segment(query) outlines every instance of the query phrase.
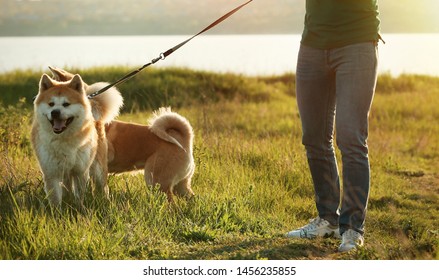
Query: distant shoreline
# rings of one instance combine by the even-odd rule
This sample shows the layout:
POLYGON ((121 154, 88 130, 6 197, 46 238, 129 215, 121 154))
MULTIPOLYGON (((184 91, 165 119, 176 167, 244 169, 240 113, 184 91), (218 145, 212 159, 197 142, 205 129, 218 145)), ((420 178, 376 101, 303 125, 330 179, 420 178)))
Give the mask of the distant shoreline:
MULTIPOLYGON (((128 33, 118 34, 68 34, 64 33, 42 34, 4 34, 0 33, 0 37, 12 37, 10 38, 19 37, 125 37, 148 36, 191 36, 194 34, 177 33, 179 34, 167 33, 154 33, 140 34, 134 33, 132 34, 128 33)), ((241 36, 264 35, 296 35, 300 36, 302 32, 271 32, 263 33, 259 32, 237 33, 224 33, 212 32, 201 35, 204 36, 241 36)), ((439 31, 433 32, 424 31, 418 32, 386 32, 380 34, 395 35, 413 35, 417 34, 422 35, 434 35, 439 34, 439 31)))

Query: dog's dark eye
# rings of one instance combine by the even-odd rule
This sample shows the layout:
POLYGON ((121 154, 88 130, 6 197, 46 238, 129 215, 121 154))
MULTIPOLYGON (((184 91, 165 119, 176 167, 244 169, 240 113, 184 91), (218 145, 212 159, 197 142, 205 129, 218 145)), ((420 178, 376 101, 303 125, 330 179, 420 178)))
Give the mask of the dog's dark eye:
POLYGON ((55 105, 54 102, 52 102, 48 103, 49 106, 52 107, 55 105))
POLYGON ((65 107, 71 106, 69 105, 71 104, 66 102, 62 104, 64 108, 65 107))

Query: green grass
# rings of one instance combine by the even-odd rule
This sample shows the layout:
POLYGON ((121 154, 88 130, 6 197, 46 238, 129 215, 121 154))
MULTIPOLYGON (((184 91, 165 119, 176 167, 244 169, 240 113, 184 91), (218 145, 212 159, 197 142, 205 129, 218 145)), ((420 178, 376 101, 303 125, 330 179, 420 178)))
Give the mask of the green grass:
MULTIPOLYGON (((301 128, 295 99, 294 74, 270 77, 250 77, 170 68, 149 70, 120 86, 126 105, 120 119, 145 123, 153 109, 167 104, 190 120, 196 133, 194 154, 197 168, 192 182, 196 197, 190 200, 178 200, 172 206, 158 189, 145 186, 142 174, 109 176, 110 201, 93 200, 90 189, 86 201, 86 210, 78 213, 75 209, 51 210, 45 197, 41 175, 30 145, 29 133, 32 116, 31 97, 36 94, 41 72, 17 71, 0 75, 0 172, 0 259, 380 259, 438 259, 439 218, 439 78, 425 76, 405 75, 397 77, 381 74, 371 114, 369 143, 372 172, 371 194, 366 224, 365 247, 353 252, 337 254, 338 239, 294 240, 283 238, 284 233, 305 223, 316 215, 313 189, 301 140, 301 128)), ((130 70, 122 67, 87 69, 79 71, 87 82, 113 81, 130 70)))

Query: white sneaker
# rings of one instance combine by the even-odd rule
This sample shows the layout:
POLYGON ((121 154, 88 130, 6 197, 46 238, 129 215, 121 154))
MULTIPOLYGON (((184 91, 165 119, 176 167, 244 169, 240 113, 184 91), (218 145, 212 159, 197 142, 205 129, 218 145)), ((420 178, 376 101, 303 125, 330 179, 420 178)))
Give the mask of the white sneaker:
POLYGON ((338 249, 339 252, 346 252, 350 250, 355 249, 358 247, 362 247, 364 244, 364 238, 362 234, 358 232, 351 229, 349 229, 343 233, 342 238, 342 242, 338 249))
POLYGON ((334 226, 324 219, 318 217, 309 221, 310 223, 298 229, 291 231, 286 234, 286 237, 295 238, 307 238, 309 239, 317 237, 328 237, 332 236, 340 238, 339 230, 338 226, 334 226))

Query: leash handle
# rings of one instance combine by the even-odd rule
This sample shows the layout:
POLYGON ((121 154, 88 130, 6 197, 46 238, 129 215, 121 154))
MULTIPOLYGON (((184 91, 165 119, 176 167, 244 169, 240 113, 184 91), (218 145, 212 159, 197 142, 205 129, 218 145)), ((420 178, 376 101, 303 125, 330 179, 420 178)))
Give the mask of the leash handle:
POLYGON ((173 47, 162 53, 156 58, 152 59, 149 63, 145 64, 139 68, 127 74, 118 80, 93 93, 87 96, 91 99, 103 93, 109 89, 117 85, 122 83, 136 75, 141 71, 151 65, 156 63, 161 60, 163 60, 170 55, 190 41, 199 35, 211 29, 228 18, 242 8, 254 0, 250 0, 232 10, 221 17, 199 32, 188 39, 178 44, 173 47))

